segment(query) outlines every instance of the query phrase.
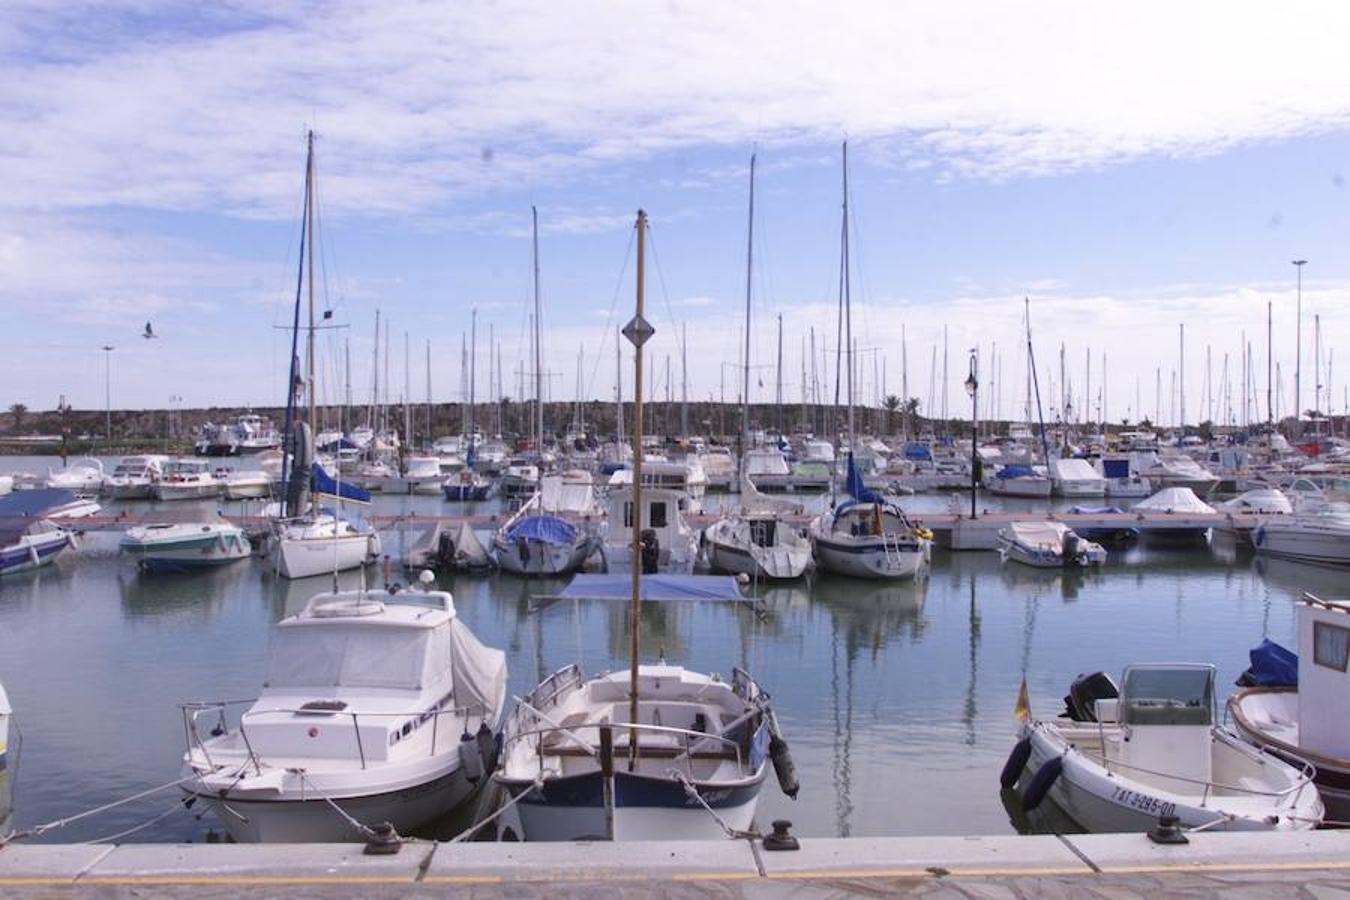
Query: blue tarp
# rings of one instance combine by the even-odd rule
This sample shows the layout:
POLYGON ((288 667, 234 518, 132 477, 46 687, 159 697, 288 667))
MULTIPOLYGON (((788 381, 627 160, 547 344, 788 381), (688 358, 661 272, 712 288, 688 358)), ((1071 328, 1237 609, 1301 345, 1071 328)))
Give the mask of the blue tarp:
POLYGON ((883 499, 875 492, 866 487, 863 477, 856 467, 851 450, 848 457, 846 491, 859 502, 868 503, 882 503, 883 499))
POLYGON ((77 498, 72 490, 57 488, 45 488, 13 492, 0 497, 0 516, 42 518, 50 509, 70 503, 77 498))
POLYGON ((1118 478, 1126 478, 1130 477, 1130 464, 1129 460, 1123 459, 1103 459, 1102 462, 1103 473, 1104 477, 1113 479, 1118 478))
POLYGON ((1298 686, 1298 658, 1296 654, 1275 642, 1266 639, 1255 648, 1249 651, 1250 667, 1246 675, 1254 685, 1265 687, 1298 686))
POLYGON ((329 453, 333 453, 342 450, 359 450, 359 446, 347 438, 343 437, 326 444, 319 448, 322 452, 329 453))
POLYGON ((518 522, 506 531, 505 538, 513 541, 523 538, 556 545, 570 545, 576 539, 576 526, 556 516, 540 515, 526 518, 518 522))
POLYGON ((910 442, 905 445, 903 453, 905 459, 912 460, 925 461, 932 460, 932 455, 930 447, 926 444, 921 442, 910 442))
POLYGON ((1002 479, 1031 476, 1036 476, 1035 472, 1031 467, 1026 465, 1015 464, 1002 466, 996 473, 996 477, 1002 479))
POLYGON ((312 466, 312 488, 314 492, 359 502, 369 502, 371 498, 369 493, 351 482, 339 482, 328 473, 321 464, 316 462, 312 466))
MULTIPOLYGON (((693 600, 746 601, 734 576, 645 574, 640 576, 640 596, 645 601, 672 602, 693 600)), ((576 575, 559 596, 560 599, 631 600, 632 574, 600 574, 584 573, 576 575)))

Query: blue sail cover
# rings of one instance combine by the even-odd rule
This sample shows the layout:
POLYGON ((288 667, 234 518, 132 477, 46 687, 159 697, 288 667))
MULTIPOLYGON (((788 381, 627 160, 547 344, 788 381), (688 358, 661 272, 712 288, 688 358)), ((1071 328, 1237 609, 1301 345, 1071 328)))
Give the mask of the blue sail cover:
MULTIPOLYGON (((639 595, 643 601, 670 602, 696 600, 733 601, 747 601, 733 576, 656 574, 642 574, 640 578, 639 595)), ((583 573, 575 576, 561 593, 558 599, 631 600, 632 574, 603 574, 583 573)))
POLYGON ((0 516, 9 517, 43 518, 48 511, 70 503, 76 499, 75 493, 71 490, 59 488, 45 488, 22 491, 16 491, 0 497, 0 516))
POLYGON ((848 457, 846 491, 859 503, 882 503, 883 499, 877 493, 866 487, 862 474, 857 470, 851 450, 848 457))
POLYGON ((1032 468, 1026 465, 1015 464, 1013 465, 1005 465, 997 471, 996 477, 1002 479, 1021 477, 1035 476, 1036 474, 1032 468))
POLYGON ((1279 644, 1265 638, 1261 644, 1249 651, 1250 667, 1246 675, 1254 685, 1265 687, 1298 686, 1298 658, 1296 654, 1279 644))
POLYGON ((505 537, 512 541, 524 539, 563 546, 572 544, 576 537, 576 527, 562 518, 546 515, 525 517, 507 530, 505 537))
POLYGON ((926 443, 920 442, 908 442, 905 446, 903 452, 904 458, 908 460, 921 461, 932 461, 932 456, 931 449, 926 443))
POLYGON ((350 482, 339 482, 328 473, 321 464, 316 462, 312 466, 312 485, 314 492, 359 502, 370 502, 371 496, 367 491, 350 482))

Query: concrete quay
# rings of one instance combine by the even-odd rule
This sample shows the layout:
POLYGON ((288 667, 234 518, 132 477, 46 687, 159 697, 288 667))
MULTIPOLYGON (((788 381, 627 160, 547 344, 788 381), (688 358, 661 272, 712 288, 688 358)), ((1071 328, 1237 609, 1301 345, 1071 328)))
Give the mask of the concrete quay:
POLYGON ((10 845, 0 849, 0 896, 22 900, 73 897, 236 897, 244 890, 254 900, 286 897, 379 898, 429 897, 534 898, 613 896, 679 898, 841 897, 1006 898, 1057 897, 1148 898, 1350 898, 1350 832, 1320 831, 1301 833, 1195 833, 1187 845, 1159 846, 1142 835, 1071 835, 801 839, 800 850, 771 852, 751 841, 534 844, 409 842, 394 856, 363 856, 361 845, 234 845, 230 844, 10 845))

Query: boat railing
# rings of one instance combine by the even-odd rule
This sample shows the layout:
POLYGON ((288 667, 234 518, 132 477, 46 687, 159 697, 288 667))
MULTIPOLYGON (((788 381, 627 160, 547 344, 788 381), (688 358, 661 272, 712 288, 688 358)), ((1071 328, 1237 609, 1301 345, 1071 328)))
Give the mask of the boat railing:
POLYGON ((1102 748, 1102 753, 1095 753, 1078 746, 1073 748, 1085 757, 1101 765, 1108 775, 1114 774, 1113 770, 1122 769, 1204 787, 1200 807, 1206 806, 1212 793, 1220 791, 1257 796, 1283 798, 1292 794, 1291 805, 1296 804, 1305 788, 1314 781, 1316 770, 1312 763, 1287 753, 1277 755, 1269 747, 1248 745, 1244 742, 1223 740, 1231 749, 1246 753, 1263 766, 1267 759, 1287 764, 1298 763, 1298 778, 1289 787, 1276 791, 1265 790, 1239 785, 1233 785, 1208 779, 1198 779, 1160 771, 1108 758, 1105 752, 1105 738, 1104 725, 1099 721, 1097 726, 1102 748))
POLYGON ((538 711, 550 707, 562 693, 582 683, 584 679, 578 663, 570 663, 546 677, 525 699, 538 711))
MULTIPOLYGON (((485 721, 490 710, 482 703, 445 708, 380 712, 371 711, 359 712, 319 707, 277 707, 249 710, 238 717, 238 728, 249 762, 257 774, 261 774, 263 760, 255 750, 248 735, 247 720, 249 716, 280 714, 329 719, 346 718, 350 720, 362 769, 366 769, 368 764, 360 729, 361 720, 408 719, 407 729, 399 731, 401 738, 410 736, 430 721, 432 730, 428 755, 435 756, 438 748, 439 719, 444 715, 466 720, 476 718, 485 721)), ((218 768, 198 729, 198 720, 204 715, 214 713, 217 721, 209 733, 210 737, 222 736, 229 731, 225 712, 231 707, 257 703, 255 699, 180 703, 189 757, 199 753, 210 769, 218 768)))
MULTIPOLYGON (((540 778, 544 775, 545 740, 551 735, 560 735, 572 743, 581 745, 579 749, 599 759, 606 743, 602 740, 599 747, 585 742, 576 732, 592 729, 603 735, 604 731, 671 735, 679 741, 680 752, 674 755, 672 761, 683 760, 687 776, 695 778, 692 767, 699 746, 707 742, 719 744, 733 752, 738 774, 743 777, 750 774, 740 744, 736 741, 719 734, 656 724, 619 722, 587 722, 546 727, 517 732, 508 739, 503 747, 502 757, 506 759, 510 746, 531 737, 536 737, 535 754, 538 760, 540 778)), ((615 756, 628 755, 631 745, 636 751, 635 759, 642 759, 642 743, 630 737, 630 745, 612 747, 615 756)))

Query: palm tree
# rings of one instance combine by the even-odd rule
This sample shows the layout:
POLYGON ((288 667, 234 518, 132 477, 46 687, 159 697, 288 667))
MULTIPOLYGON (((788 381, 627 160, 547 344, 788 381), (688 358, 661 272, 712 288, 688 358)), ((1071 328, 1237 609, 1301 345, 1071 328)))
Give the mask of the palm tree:
POLYGON ((18 432, 22 427, 24 418, 28 410, 25 404, 16 402, 9 409, 13 425, 13 431, 18 432))
POLYGON ((895 411, 901 407, 901 399, 895 395, 889 395, 884 398, 883 405, 887 412, 886 419, 886 429, 888 434, 893 433, 892 418, 895 411))

